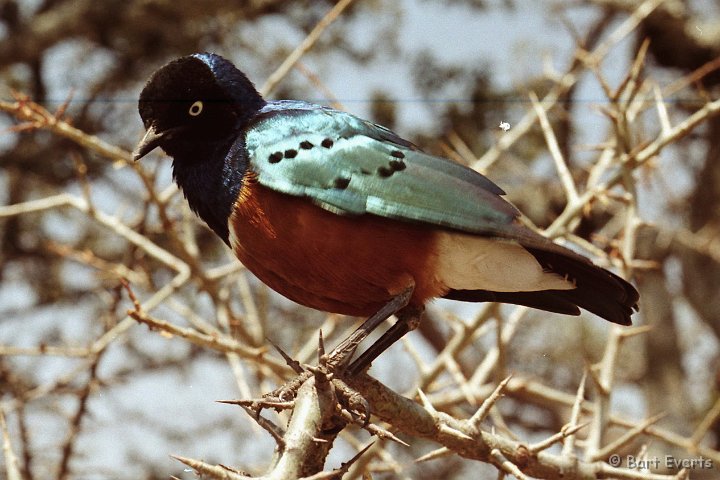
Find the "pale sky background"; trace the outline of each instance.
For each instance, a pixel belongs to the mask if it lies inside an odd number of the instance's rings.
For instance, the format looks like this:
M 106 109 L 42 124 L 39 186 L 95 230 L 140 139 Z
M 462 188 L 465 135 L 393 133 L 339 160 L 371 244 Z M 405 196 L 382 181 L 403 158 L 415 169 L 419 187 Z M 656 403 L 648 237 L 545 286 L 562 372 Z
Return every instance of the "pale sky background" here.
M 239 409 L 213 402 L 238 397 L 232 377 L 224 361 L 203 360 L 194 364 L 186 378 L 157 378 L 147 375 L 105 390 L 91 400 L 92 423 L 80 443 L 89 465 L 118 465 L 128 461 L 127 451 L 117 451 L 118 438 L 133 438 L 138 458 L 153 459 L 160 471 L 171 471 L 178 464 L 167 456 L 168 452 L 234 465 L 265 465 L 272 452 L 273 443 L 265 433 L 247 430 L 252 424 Z M 556 15 L 546 9 L 554 2 L 518 0 L 516 10 L 496 9 L 470 13 L 467 7 L 420 0 L 381 1 L 382 6 L 392 5 L 402 13 L 399 17 L 358 15 L 350 31 L 357 45 L 368 45 L 384 29 L 395 28 L 404 50 L 416 53 L 429 48 L 448 64 L 485 64 L 493 68 L 492 79 L 497 86 L 507 90 L 542 72 L 546 58 L 560 72 L 565 70 L 575 43 Z M 383 53 L 378 61 L 358 69 L 342 53 L 310 54 L 302 60 L 326 83 L 349 112 L 368 117 L 370 92 L 383 89 L 400 103 L 397 131 L 402 135 L 422 128 L 431 132 L 437 124 L 413 87 L 409 65 L 412 58 Z M 93 315 L 92 309 L 77 305 L 64 305 L 28 316 L 16 310 L 12 317 L 0 320 L 0 344 L 32 345 L 38 331 L 54 328 L 60 320 L 65 340 L 84 339 L 87 315 Z M 81 42 L 53 48 L 45 72 L 51 97 L 63 100 L 73 88 L 78 96 L 82 94 L 82 80 L 113 59 L 101 54 L 85 57 Z M 292 49 L 305 35 L 281 19 L 273 18 L 242 28 L 239 39 L 262 39 L 261 50 L 283 45 Z M 6 312 L 9 305 L 19 308 L 33 304 L 30 287 L 19 278 L 10 275 L 0 288 L 0 304 Z M 276 66 L 242 52 L 222 51 L 260 86 Z M 118 135 L 129 149 L 139 137 L 143 128 L 135 110 L 140 84 L 125 97 L 107 100 L 122 103 L 132 119 Z M 578 133 L 578 143 L 592 143 L 604 139 L 607 120 L 589 110 L 582 114 L 582 131 Z M 613 50 L 604 67 L 611 82 L 616 82 L 626 69 L 632 40 L 627 40 Z M 187 347 L 182 341 L 169 341 L 159 335 L 149 335 L 143 326 L 133 329 L 149 351 L 180 352 Z M 16 364 L 36 364 L 39 378 L 53 378 L 69 364 L 47 359 L 18 357 L 11 360 Z M 198 429 L 198 442 L 189 450 L 187 444 L 175 444 L 157 433 L 164 427 L 184 431 Z M 34 426 L 37 445 L 57 445 L 56 427 L 50 418 Z M 118 212 L 120 199 L 101 185 L 93 190 L 100 208 L 111 213 Z M 596 83 L 588 78 L 580 83 L 577 99 L 588 104 L 604 99 Z M 576 8 L 567 10 L 570 19 L 580 33 L 594 20 L 595 10 Z M 45 222 L 48 234 L 68 240 L 73 239 L 61 219 Z M 391 384 L 398 384 L 397 373 L 381 367 L 395 364 L 391 360 L 375 365 L 373 372 Z M 620 408 L 637 415 L 643 413 L 632 395 L 618 395 Z M 335 467 L 354 454 L 342 446 L 333 450 L 327 466 Z M 118 415 L 127 410 L 148 420 L 140 423 L 118 421 Z M 679 174 L 673 187 L 680 193 L 688 181 Z M 113 369 L 115 351 L 111 350 L 102 367 Z M 163 178 L 170 184 L 170 162 L 164 164 Z M 135 478 L 132 462 L 126 465 L 127 478 Z M 302 75 L 291 72 L 293 82 L 304 83 Z M 496 118 L 512 126 L 519 118 Z M 83 270 L 68 272 L 82 281 Z M 401 346 L 397 344 L 387 356 L 395 355 Z M 70 404 L 56 407 L 72 412 Z M 106 477 L 86 476 L 80 478 L 92 480 Z M 196 478 L 189 472 L 182 479 Z M 664 161 L 672 161 L 672 156 L 664 155 Z M 26 0 L 28 6 L 39 0 Z

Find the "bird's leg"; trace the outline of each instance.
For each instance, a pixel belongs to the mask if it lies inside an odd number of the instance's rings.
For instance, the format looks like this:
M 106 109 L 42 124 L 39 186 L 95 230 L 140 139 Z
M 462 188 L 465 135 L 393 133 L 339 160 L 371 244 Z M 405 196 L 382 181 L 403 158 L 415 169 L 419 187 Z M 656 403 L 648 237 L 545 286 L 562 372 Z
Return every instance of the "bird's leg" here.
M 415 307 L 405 307 L 397 313 L 398 321 L 388 330 L 374 343 L 354 361 L 350 364 L 346 371 L 348 375 L 354 375 L 366 369 L 371 363 L 375 359 L 382 353 L 406 334 L 415 329 L 419 324 L 424 309 Z
M 331 352 L 328 357 L 327 364 L 334 369 L 349 362 L 358 345 L 380 325 L 384 321 L 391 316 L 404 308 L 408 303 L 414 290 L 414 285 L 409 287 L 401 293 L 393 298 L 377 312 L 366 320 Z M 377 354 L 381 353 L 382 349 Z

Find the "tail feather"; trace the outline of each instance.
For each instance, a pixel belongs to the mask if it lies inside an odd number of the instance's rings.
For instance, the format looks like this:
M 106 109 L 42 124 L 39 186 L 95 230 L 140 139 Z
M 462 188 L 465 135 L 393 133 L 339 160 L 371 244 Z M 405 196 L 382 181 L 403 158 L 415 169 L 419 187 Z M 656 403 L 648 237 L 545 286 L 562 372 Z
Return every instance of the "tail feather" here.
M 459 290 L 455 289 L 450 291 L 443 297 L 452 300 L 472 302 L 492 302 L 505 303 L 525 306 L 551 312 L 570 315 L 580 315 L 580 310 L 576 304 L 555 294 L 560 290 L 552 290 L 525 292 L 497 292 L 482 290 Z
M 543 267 L 564 276 L 575 282 L 576 286 L 575 290 L 559 291 L 555 295 L 573 303 L 611 322 L 623 325 L 631 325 L 630 316 L 638 307 L 639 294 L 633 286 L 617 275 L 593 264 L 588 260 L 572 252 L 568 253 L 529 248 L 528 249 Z
M 575 283 L 576 288 L 571 290 L 551 290 L 524 292 L 497 292 L 482 290 L 452 290 L 444 297 L 450 299 L 475 302 L 482 301 L 493 301 L 521 305 L 552 312 L 573 315 L 579 315 L 581 307 L 613 323 L 630 326 L 632 313 L 638 309 L 639 294 L 635 288 L 626 281 L 613 273 L 595 265 L 587 259 L 569 250 L 546 240 L 547 244 L 535 241 L 532 247 L 524 246 L 547 271 L 552 271 L 567 278 Z

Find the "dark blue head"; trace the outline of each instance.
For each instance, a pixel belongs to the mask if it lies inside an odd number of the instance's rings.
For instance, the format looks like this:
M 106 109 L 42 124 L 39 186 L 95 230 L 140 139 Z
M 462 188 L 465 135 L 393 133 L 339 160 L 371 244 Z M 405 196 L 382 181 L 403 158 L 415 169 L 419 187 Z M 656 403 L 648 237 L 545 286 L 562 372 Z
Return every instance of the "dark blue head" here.
M 230 62 L 219 55 L 208 53 L 201 53 L 180 58 L 163 66 L 151 76 L 140 95 L 139 113 L 148 132 L 133 154 L 135 161 L 159 146 L 177 161 L 181 161 L 185 158 L 196 158 L 214 143 L 221 141 L 242 127 L 265 103 L 249 79 Z
M 147 132 L 133 153 L 133 159 L 138 160 L 157 147 L 161 147 L 173 160 L 173 174 L 188 200 L 190 207 L 228 244 L 228 217 L 242 185 L 247 159 L 241 147 L 230 155 L 231 146 L 242 136 L 243 129 L 266 103 L 246 76 L 227 60 L 215 54 L 203 53 L 179 58 L 162 67 L 152 75 L 140 95 L 139 112 Z

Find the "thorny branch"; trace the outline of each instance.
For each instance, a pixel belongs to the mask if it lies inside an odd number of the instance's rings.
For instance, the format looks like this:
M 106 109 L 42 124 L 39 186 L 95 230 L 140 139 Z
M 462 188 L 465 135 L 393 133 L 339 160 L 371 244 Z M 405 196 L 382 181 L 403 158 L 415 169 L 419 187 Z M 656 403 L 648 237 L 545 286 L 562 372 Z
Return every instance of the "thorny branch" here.
M 53 113 L 18 93 L 13 101 L 0 101 L 0 109 L 19 122 L 13 129 L 22 132 L 43 130 L 68 140 L 136 175 L 145 189 L 146 209 L 139 217 L 105 212 L 97 204 L 82 160 L 77 160 L 78 179 L 83 186 L 81 194 L 57 193 L 0 207 L 0 222 L 61 211 L 74 211 L 127 245 L 126 262 L 57 242 L 45 244 L 46 251 L 94 270 L 124 285 L 131 308 L 117 294 L 107 308 L 111 321 L 85 345 L 0 345 L 0 356 L 50 356 L 81 358 L 82 363 L 58 378 L 23 389 L 20 380 L 10 382 L 18 392 L 0 400 L 0 420 L 6 476 L 11 479 L 31 478 L 6 417 L 22 422 L 23 405 L 70 391 L 78 398 L 58 464 L 58 478 L 68 478 L 91 396 L 106 385 L 98 368 L 110 346 L 127 342 L 132 328 L 140 322 L 164 337 L 223 354 L 243 398 L 284 385 L 281 398 L 238 402 L 276 442 L 276 456 L 261 475 L 180 456 L 174 457 L 206 478 L 238 480 L 248 478 L 340 478 L 349 471 L 403 471 L 387 444 L 413 445 L 417 438 L 427 439 L 440 446 L 416 459 L 427 463 L 457 455 L 494 466 L 500 474 L 523 478 L 597 479 L 604 478 L 663 480 L 687 478 L 689 471 L 655 472 L 606 463 L 613 454 L 623 454 L 653 442 L 680 449 L 688 455 L 700 455 L 720 466 L 720 452 L 704 443 L 720 417 L 720 401 L 714 402 L 688 437 L 658 426 L 663 412 L 652 412 L 644 419 L 627 419 L 611 411 L 624 351 L 634 337 L 648 334 L 648 328 L 611 329 L 600 361 L 588 366 L 575 395 L 533 380 L 519 371 L 499 382 L 509 368 L 507 359 L 528 321 L 528 310 L 520 306 L 509 311 L 487 304 L 470 320 L 447 318 L 452 328 L 444 346 L 429 362 L 410 341 L 405 344 L 419 374 L 404 396 L 368 375 L 339 379 L 324 370 L 304 365 L 317 350 L 315 335 L 296 348 L 298 363 L 288 356 L 298 375 L 293 380 L 289 366 L 267 352 L 262 338 L 268 333 L 268 306 L 236 263 L 206 267 L 195 237 L 186 233 L 193 228 L 190 215 L 178 220 L 173 211 L 174 187 L 159 193 L 155 175 L 130 161 L 129 152 L 74 127 L 61 109 Z M 580 48 L 566 73 L 552 77 L 553 85 L 542 98 L 530 92 L 531 105 L 523 118 L 473 165 L 482 172 L 494 166 L 503 154 L 536 127 L 541 130 L 566 197 L 562 211 L 543 233 L 588 249 L 599 263 L 622 267 L 626 274 L 647 265 L 635 259 L 635 229 L 643 223 L 637 205 L 637 177 L 650 171 L 658 156 L 720 113 L 720 99 L 710 100 L 674 126 L 660 87 L 644 78 L 645 42 L 619 86 L 612 88 L 599 67 L 610 52 L 664 2 L 645 0 L 592 52 Z M 561 98 L 589 71 L 606 90 L 609 105 L 604 110 L 612 126 L 612 139 L 600 146 L 585 182 L 560 149 L 551 116 Z M 562 418 L 557 430 L 537 441 L 513 438 L 504 419 L 506 402 L 536 405 Z M 337 2 L 266 82 L 263 91 L 273 91 L 293 68 L 307 69 L 298 63 L 353 0 Z M 611 204 L 620 222 L 604 231 L 613 247 L 610 254 L 574 233 L 586 212 L 598 203 Z M 720 258 L 716 230 L 695 232 L 682 228 L 665 233 L 667 237 L 718 262 Z M 356 446 L 359 453 L 336 470 L 323 472 L 325 460 L 337 435 Z M 638 105 L 654 105 L 659 129 L 651 135 L 635 126 L 644 109 Z M 209 297 L 217 318 L 209 319 L 188 298 L 196 289 Z M 355 424 L 383 440 L 371 446 L 360 442 L 348 425 Z M 147 229 L 149 209 L 157 212 L 167 243 Z M 347 403 L 349 397 L 362 399 L 373 413 L 369 423 Z M 717 67 L 708 67 L 677 82 L 677 89 L 692 85 Z M 339 316 L 329 314 L 322 328 L 327 336 L 339 330 Z M 489 337 L 491 346 L 467 369 L 467 358 Z M 168 308 L 190 323 L 189 327 L 169 319 Z M 260 406 L 280 413 L 271 418 L 260 416 Z M 282 411 L 292 411 L 289 421 Z M 467 150 L 456 155 L 467 159 Z

